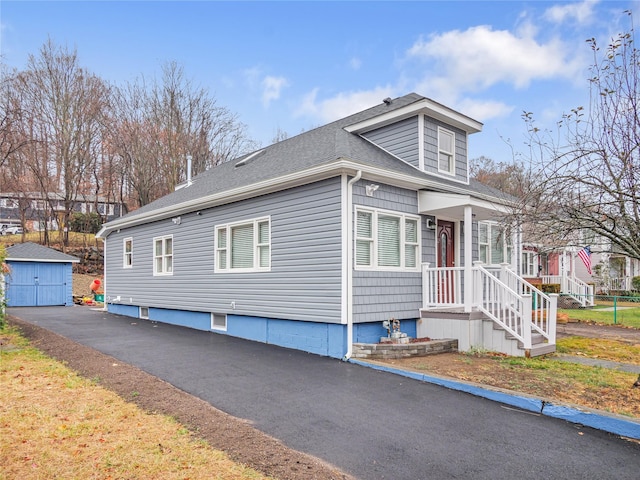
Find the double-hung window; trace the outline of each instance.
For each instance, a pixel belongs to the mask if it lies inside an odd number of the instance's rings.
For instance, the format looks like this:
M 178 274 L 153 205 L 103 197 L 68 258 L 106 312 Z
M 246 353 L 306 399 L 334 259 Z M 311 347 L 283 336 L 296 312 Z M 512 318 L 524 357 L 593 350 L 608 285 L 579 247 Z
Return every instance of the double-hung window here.
M 478 222 L 478 229 L 479 260 L 486 264 L 498 265 L 504 262 L 510 262 L 512 253 L 511 240 L 503 226 L 493 222 Z
M 173 236 L 164 236 L 162 237 L 156 237 L 153 239 L 154 247 L 154 275 L 173 275 Z
M 130 237 L 123 240 L 123 268 L 132 268 L 133 262 L 133 239 Z
M 452 132 L 438 126 L 438 171 L 446 174 L 455 175 L 455 134 Z
M 270 271 L 271 262 L 270 219 L 266 217 L 248 221 L 216 226 L 215 237 L 215 251 L 216 257 L 215 272 L 246 271 Z
M 378 269 L 415 270 L 419 268 L 419 253 L 420 249 L 419 232 L 419 217 L 383 211 L 363 209 L 357 208 L 356 213 L 356 226 L 355 253 L 356 268 L 374 268 Z

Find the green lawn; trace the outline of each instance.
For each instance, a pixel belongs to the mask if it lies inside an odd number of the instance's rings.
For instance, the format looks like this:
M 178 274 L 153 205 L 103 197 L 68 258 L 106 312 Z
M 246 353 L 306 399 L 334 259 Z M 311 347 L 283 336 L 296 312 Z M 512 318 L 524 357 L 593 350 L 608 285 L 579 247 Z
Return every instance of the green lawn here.
M 559 309 L 557 312 L 567 314 L 571 319 L 594 322 L 605 324 L 618 324 L 636 328 L 640 328 L 640 307 L 633 307 L 619 306 L 614 310 L 612 305 L 599 305 L 591 309 Z

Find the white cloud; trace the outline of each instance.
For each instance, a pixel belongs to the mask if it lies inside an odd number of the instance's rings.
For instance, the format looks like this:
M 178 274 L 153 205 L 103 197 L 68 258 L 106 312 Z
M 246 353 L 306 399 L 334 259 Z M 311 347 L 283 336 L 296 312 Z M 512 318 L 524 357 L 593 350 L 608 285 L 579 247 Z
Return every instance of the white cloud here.
M 372 107 L 383 102 L 384 98 L 397 95 L 392 87 L 377 87 L 371 90 L 367 91 L 350 92 L 340 93 L 331 98 L 319 101 L 317 98 L 319 91 L 317 88 L 307 94 L 304 98 L 300 107 L 295 113 L 296 116 L 310 116 L 315 117 L 325 122 L 329 122 Z
M 408 51 L 409 58 L 417 58 L 430 61 L 436 60 L 439 65 L 431 65 L 431 71 L 439 70 L 448 88 L 460 91 L 475 91 L 488 88 L 498 83 L 509 83 L 518 88 L 525 88 L 534 79 L 573 78 L 581 65 L 574 53 L 560 39 L 552 39 L 543 44 L 536 41 L 533 36 L 536 30 L 530 26 L 521 29 L 518 35 L 504 30 L 495 31 L 488 26 L 476 26 L 463 31 L 456 30 L 430 36 L 427 40 L 420 39 Z
M 290 85 L 287 79 L 283 77 L 265 76 L 262 81 L 261 84 L 263 92 L 262 95 L 262 101 L 264 108 L 268 107 L 273 100 L 277 100 L 280 96 L 282 90 Z
M 456 102 L 454 108 L 468 116 L 483 123 L 491 119 L 509 116 L 513 112 L 514 107 L 503 102 L 490 100 L 479 100 L 468 98 Z
M 352 57 L 349 62 L 349 66 L 352 70 L 356 71 L 359 70 L 362 64 L 362 60 L 356 57 Z
M 593 20 L 595 7 L 599 0 L 583 0 L 585 1 L 561 5 L 556 5 L 547 9 L 544 15 L 546 19 L 554 23 L 563 23 L 566 21 L 573 19 L 579 24 L 583 25 L 588 24 Z

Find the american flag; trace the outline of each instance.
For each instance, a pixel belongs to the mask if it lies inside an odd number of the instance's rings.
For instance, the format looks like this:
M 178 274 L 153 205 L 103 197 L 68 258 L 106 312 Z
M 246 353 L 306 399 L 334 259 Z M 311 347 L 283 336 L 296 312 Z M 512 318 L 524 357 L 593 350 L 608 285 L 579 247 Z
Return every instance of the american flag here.
M 578 252 L 578 256 L 580 257 L 586 267 L 589 274 L 592 274 L 591 267 L 591 251 L 589 246 L 585 246 L 582 250 Z

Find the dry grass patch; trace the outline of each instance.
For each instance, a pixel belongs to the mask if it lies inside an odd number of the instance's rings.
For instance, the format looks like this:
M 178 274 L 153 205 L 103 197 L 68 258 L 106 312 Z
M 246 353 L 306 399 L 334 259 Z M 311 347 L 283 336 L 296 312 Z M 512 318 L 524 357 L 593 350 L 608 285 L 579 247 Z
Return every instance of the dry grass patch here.
M 105 479 L 116 478 L 139 479 L 262 479 L 269 478 L 230 460 L 226 455 L 193 436 L 185 427 L 165 416 L 148 414 L 109 391 L 79 376 L 60 363 L 45 356 L 29 346 L 14 332 L 0 331 L 0 389 L 2 396 L 0 403 L 0 425 L 2 433 L 0 437 L 0 479 Z
M 582 356 L 599 359 L 640 365 L 640 344 L 631 345 L 617 341 L 597 338 L 573 337 L 558 340 L 557 345 L 557 353 Z
M 638 374 L 565 362 L 556 359 L 552 356 L 532 358 L 510 357 L 483 352 L 471 354 L 453 353 L 384 361 L 393 367 L 462 380 L 528 394 L 556 403 L 568 403 L 640 419 L 640 388 L 632 388 Z M 596 339 L 562 339 L 558 341 L 559 350 L 572 354 L 582 350 L 586 356 L 602 355 L 598 358 L 635 363 L 638 359 L 638 347 L 615 341 Z

